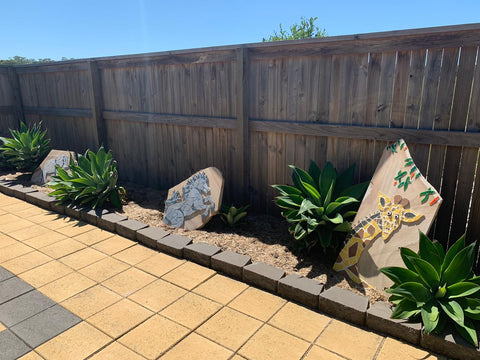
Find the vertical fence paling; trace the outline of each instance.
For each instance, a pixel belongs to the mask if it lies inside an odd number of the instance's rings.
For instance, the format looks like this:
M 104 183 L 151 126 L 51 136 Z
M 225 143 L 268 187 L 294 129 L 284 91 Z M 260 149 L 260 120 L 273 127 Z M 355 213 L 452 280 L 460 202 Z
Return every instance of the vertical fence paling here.
M 123 179 L 166 189 L 203 167 L 218 166 L 226 178 L 225 201 L 251 202 L 256 209 L 274 212 L 272 183 L 290 183 L 289 163 L 306 168 L 312 158 L 322 166 L 328 159 L 340 170 L 357 163 L 356 180 L 371 179 L 382 150 L 388 141 L 404 136 L 418 166 L 445 198 L 431 235 L 446 245 L 466 230 L 470 242 L 480 237 L 480 181 L 478 166 L 479 143 L 467 139 L 468 145 L 444 135 L 443 131 L 455 131 L 455 137 L 480 133 L 480 71 L 477 63 L 480 38 L 480 24 L 462 26 L 268 44 L 256 44 L 143 55 L 126 56 L 53 64 L 13 67 L 0 71 L 0 75 L 8 74 L 11 95 L 3 96 L 9 103 L 0 102 L 1 121 L 44 121 L 55 145 L 81 151 L 101 144 L 113 150 Z M 0 77 L 0 93 L 5 88 Z

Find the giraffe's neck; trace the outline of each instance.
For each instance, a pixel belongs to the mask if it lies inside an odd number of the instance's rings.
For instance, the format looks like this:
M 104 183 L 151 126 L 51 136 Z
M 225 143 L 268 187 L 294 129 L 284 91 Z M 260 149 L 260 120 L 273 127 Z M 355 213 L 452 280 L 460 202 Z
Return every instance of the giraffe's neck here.
M 355 225 L 350 232 L 347 238 L 347 242 L 351 238 L 358 238 L 362 240 L 373 240 L 382 230 L 381 212 L 377 212 L 367 217 Z

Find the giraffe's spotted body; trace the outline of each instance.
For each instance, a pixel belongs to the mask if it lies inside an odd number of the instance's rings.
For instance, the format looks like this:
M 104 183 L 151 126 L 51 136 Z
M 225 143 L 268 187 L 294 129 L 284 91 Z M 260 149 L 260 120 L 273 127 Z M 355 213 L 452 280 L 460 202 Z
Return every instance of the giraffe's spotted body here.
M 378 199 L 378 207 L 379 211 L 369 216 L 355 225 L 347 237 L 347 244 L 340 253 L 333 267 L 335 271 L 345 271 L 351 279 L 358 283 L 362 282 L 359 277 L 357 265 L 361 254 L 365 247 L 369 242 L 375 240 L 381 233 L 383 241 L 387 241 L 393 232 L 399 228 L 402 222 L 409 223 L 419 220 L 423 215 L 419 214 L 412 210 L 406 208 L 409 203 L 407 199 L 402 199 L 400 195 L 395 196 L 393 202 L 386 196 L 379 192 Z

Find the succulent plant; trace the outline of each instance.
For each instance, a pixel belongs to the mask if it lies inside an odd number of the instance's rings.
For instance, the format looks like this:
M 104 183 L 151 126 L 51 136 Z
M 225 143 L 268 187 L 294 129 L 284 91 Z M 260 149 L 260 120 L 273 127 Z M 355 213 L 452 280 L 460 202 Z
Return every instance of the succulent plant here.
M 282 210 L 282 214 L 290 224 L 289 231 L 293 234 L 297 248 L 309 250 L 319 242 L 324 249 L 329 247 L 338 248 L 341 241 L 351 229 L 351 220 L 355 215 L 361 200 L 368 186 L 369 182 L 362 183 L 354 185 L 354 178 L 355 164 L 339 175 L 331 163 L 327 162 L 322 171 L 315 162 L 311 161 L 308 172 L 290 164 L 293 171 L 292 178 L 294 186 L 284 185 L 272 185 L 272 187 L 279 191 L 280 195 L 276 197 L 276 203 Z
M 231 205 L 230 207 L 222 206 L 222 210 L 220 214 L 220 217 L 224 223 L 233 228 L 234 227 L 247 215 L 246 209 L 247 209 L 251 206 L 249 205 L 248 205 L 241 207 L 237 209 L 235 206 Z
M 431 241 L 426 235 L 420 232 L 419 250 L 418 254 L 407 248 L 401 248 L 400 253 L 406 268 L 398 267 L 386 267 L 378 269 L 395 283 L 386 291 L 391 294 L 390 300 L 395 307 L 391 317 L 398 319 L 413 319 L 421 317 L 425 333 L 436 332 L 441 332 L 448 322 L 454 325 L 460 335 L 478 348 L 477 329 L 480 318 L 480 277 L 474 275 L 472 270 L 475 254 L 475 242 L 465 247 L 465 236 L 461 237 L 446 253 L 440 243 Z
M 97 153 L 87 150 L 84 156 L 79 155 L 77 164 L 71 156 L 68 171 L 56 166 L 57 175 L 53 176 L 51 181 L 47 185 L 55 190 L 48 194 L 63 202 L 70 202 L 89 205 L 94 209 L 102 206 L 108 200 L 115 208 L 122 208 L 122 202 L 125 197 L 125 190 L 121 187 L 117 186 L 118 175 L 115 161 L 111 152 L 106 153 L 102 146 Z
M 0 138 L 4 145 L 0 147 L 2 161 L 6 166 L 15 168 L 20 171 L 32 171 L 37 167 L 38 167 L 49 151 L 50 149 L 49 143 L 51 139 L 45 139 L 47 130 L 41 131 L 41 122 L 37 124 L 33 124 L 31 128 L 26 126 L 22 121 L 19 130 L 10 129 L 11 138 L 1 137 Z

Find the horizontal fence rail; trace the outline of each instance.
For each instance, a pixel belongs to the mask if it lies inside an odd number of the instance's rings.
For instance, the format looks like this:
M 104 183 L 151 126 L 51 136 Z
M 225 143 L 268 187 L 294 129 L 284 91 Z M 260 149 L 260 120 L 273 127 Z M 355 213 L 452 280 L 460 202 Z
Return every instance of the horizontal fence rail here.
M 21 121 L 41 122 L 47 127 L 54 147 L 81 152 L 104 145 L 113 151 L 123 180 L 166 189 L 178 183 L 196 171 L 209 166 L 219 167 L 226 180 L 224 199 L 239 205 L 251 203 L 255 209 L 275 213 L 273 184 L 291 183 L 290 163 L 306 169 L 312 159 L 322 166 L 329 160 L 340 171 L 356 163 L 356 181 L 371 179 L 384 147 L 391 141 L 405 139 L 418 168 L 439 191 L 444 200 L 430 235 L 448 246 L 466 231 L 468 243 L 480 239 L 480 186 L 479 167 L 480 130 L 480 68 L 478 61 L 480 38 L 480 24 L 464 25 L 270 43 L 264 43 L 79 60 L 55 63 L 0 67 L 0 133 L 4 135 Z

